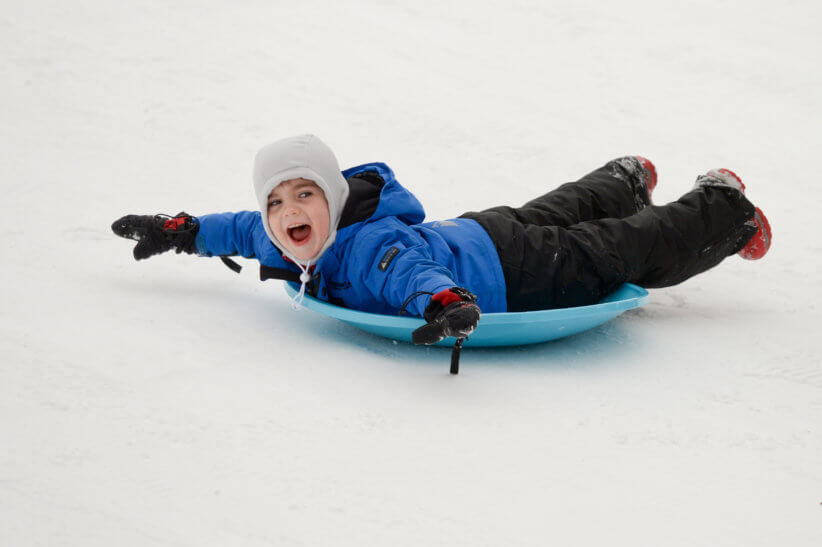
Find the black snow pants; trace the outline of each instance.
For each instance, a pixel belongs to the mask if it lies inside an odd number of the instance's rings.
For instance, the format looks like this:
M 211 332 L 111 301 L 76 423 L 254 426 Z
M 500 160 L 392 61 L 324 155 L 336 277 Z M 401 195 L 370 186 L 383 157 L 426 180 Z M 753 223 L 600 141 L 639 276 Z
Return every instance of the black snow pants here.
M 676 201 L 662 206 L 651 206 L 644 179 L 648 174 L 634 157 L 616 159 L 574 182 L 564 184 L 518 208 L 502 206 L 462 215 L 479 223 L 489 234 L 497 249 L 506 283 L 508 311 L 524 311 L 594 304 L 625 281 L 649 288 L 672 286 L 717 265 L 725 258 L 738 252 L 756 232 L 756 227 L 745 223 L 754 216 L 754 206 L 739 191 L 724 187 L 703 187 L 692 190 Z

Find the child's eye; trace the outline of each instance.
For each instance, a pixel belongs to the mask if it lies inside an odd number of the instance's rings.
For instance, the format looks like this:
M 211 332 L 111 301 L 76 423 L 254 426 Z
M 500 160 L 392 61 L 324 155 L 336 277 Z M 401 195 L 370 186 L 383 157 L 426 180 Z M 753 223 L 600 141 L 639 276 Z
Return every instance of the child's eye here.
M 299 194 L 299 197 L 303 198 L 308 197 L 312 195 L 312 192 L 310 191 L 304 191 Z
M 278 200 L 274 199 L 276 200 L 272 200 L 268 203 L 268 207 L 272 207 L 280 204 L 280 200 Z

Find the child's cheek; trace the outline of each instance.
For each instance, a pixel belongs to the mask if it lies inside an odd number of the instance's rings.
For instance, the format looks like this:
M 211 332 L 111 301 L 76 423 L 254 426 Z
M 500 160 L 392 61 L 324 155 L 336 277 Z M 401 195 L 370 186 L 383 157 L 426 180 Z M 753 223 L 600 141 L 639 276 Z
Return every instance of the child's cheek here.
M 280 240 L 280 231 L 278 221 L 278 216 L 274 212 L 269 212 L 268 216 L 268 220 L 269 226 L 272 232 Z

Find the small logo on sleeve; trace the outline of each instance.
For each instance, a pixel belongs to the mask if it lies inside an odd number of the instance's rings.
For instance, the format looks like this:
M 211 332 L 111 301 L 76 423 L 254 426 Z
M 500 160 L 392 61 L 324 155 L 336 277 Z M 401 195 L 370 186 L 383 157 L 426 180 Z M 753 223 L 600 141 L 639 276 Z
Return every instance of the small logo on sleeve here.
M 400 251 L 397 247 L 391 247 L 385 254 L 382 258 L 380 262 L 378 267 L 380 271 L 386 271 L 391 262 Z

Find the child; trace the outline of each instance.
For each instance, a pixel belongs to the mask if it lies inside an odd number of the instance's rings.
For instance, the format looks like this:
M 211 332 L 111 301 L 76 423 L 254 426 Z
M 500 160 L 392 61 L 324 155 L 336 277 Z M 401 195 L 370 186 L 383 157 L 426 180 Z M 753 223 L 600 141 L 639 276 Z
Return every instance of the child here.
M 676 201 L 663 206 L 651 206 L 651 194 L 657 183 L 656 167 L 647 159 L 637 156 L 615 159 L 574 183 L 567 183 L 519 208 L 502 206 L 448 220 L 422 223 L 425 214 L 419 201 L 396 181 L 390 167 L 378 162 L 341 171 L 332 150 L 313 134 L 280 140 L 261 149 L 255 158 L 254 185 L 260 211 L 212 214 L 196 217 L 181 213 L 174 217 L 129 215 L 115 221 L 111 228 L 117 235 L 140 241 L 133 250 L 137 260 L 170 250 L 205 256 L 256 258 L 261 264 L 261 279 L 276 278 L 300 282 L 297 306 L 305 293 L 352 309 L 392 315 L 407 310 L 428 322 L 414 333 L 414 343 L 432 344 L 448 336 L 467 337 L 478 324 L 481 309 L 486 312 L 524 311 L 593 304 L 626 281 L 653 288 L 675 285 L 714 266 L 735 252 L 747 259 L 760 259 L 770 247 L 771 233 L 766 217 L 746 199 L 741 179 L 729 170 L 718 168 L 698 177 L 694 188 Z

